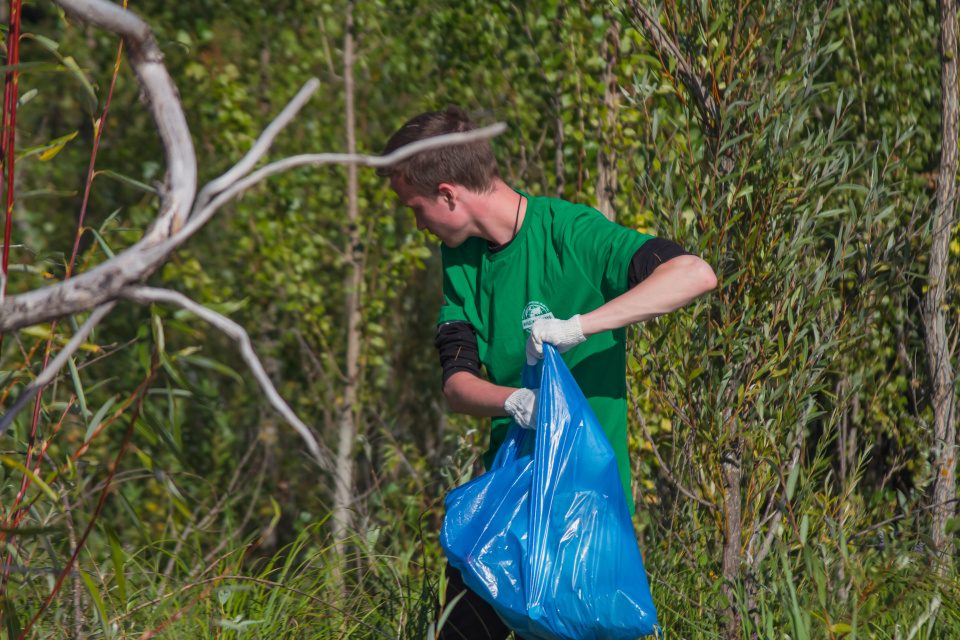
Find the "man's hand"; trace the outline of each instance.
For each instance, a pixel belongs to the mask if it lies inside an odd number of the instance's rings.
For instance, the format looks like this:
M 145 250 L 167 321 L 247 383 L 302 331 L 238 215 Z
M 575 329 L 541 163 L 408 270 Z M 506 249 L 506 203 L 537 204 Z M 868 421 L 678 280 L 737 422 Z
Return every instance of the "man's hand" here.
M 527 364 L 531 365 L 536 364 L 537 360 L 543 357 L 543 343 L 551 343 L 560 354 L 585 341 L 586 338 L 582 330 L 579 313 L 567 320 L 548 319 L 536 321 L 532 327 L 531 334 L 526 343 L 526 356 Z
M 508 397 L 504 404 L 504 408 L 521 427 L 527 429 L 535 429 L 538 405 L 539 389 L 533 389 L 520 388 Z

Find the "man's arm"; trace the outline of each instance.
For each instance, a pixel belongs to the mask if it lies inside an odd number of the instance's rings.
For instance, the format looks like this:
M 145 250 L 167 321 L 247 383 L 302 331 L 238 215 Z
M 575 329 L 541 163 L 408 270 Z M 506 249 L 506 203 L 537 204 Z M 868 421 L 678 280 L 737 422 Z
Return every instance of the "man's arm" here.
M 654 318 L 677 309 L 716 287 L 716 277 L 711 267 L 700 258 L 686 253 L 676 246 L 672 248 L 658 245 L 658 252 L 667 262 L 661 262 L 659 255 L 650 261 L 649 251 L 639 250 L 631 263 L 632 272 L 629 279 L 637 278 L 639 282 L 628 291 L 597 309 L 578 318 L 584 337 Z M 464 321 L 441 326 L 436 345 L 440 353 L 444 376 L 443 391 L 451 411 L 482 417 L 492 417 L 509 415 L 504 406 L 507 400 L 518 389 L 496 385 L 480 378 L 480 364 L 473 327 Z M 545 322 L 564 324 L 572 321 L 551 320 Z
M 679 309 L 705 293 L 714 289 L 717 284 L 716 276 L 709 264 L 694 255 L 681 255 L 658 266 L 651 275 L 630 290 L 593 311 L 580 316 L 581 329 L 585 337 L 648 320 Z
M 507 399 L 517 388 L 499 386 L 479 378 L 468 372 L 461 371 L 450 376 L 442 388 L 449 407 L 452 411 L 480 417 L 494 417 L 509 415 L 503 407 Z
M 562 353 L 596 334 L 625 327 L 631 324 L 651 319 L 676 310 L 716 287 L 717 279 L 712 269 L 703 259 L 684 253 L 656 266 L 648 276 L 630 290 L 589 313 L 574 316 L 566 320 L 551 319 L 537 321 L 533 326 L 526 347 L 527 363 L 532 364 L 542 357 L 542 344 L 551 343 Z
M 537 396 L 536 392 L 497 386 L 480 378 L 479 350 L 474 328 L 469 322 L 456 321 L 441 324 L 434 344 L 439 352 L 443 376 L 443 390 L 449 406 L 453 411 L 483 417 L 505 416 L 509 414 L 523 426 L 528 427 L 535 411 Z

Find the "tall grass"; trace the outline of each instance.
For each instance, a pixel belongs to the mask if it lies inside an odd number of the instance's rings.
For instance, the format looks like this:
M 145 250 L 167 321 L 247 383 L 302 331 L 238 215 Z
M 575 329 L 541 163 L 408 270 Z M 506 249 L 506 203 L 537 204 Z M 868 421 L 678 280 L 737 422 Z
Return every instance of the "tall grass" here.
M 637 189 L 663 233 L 708 258 L 721 274 L 720 292 L 695 309 L 670 316 L 636 334 L 634 367 L 637 416 L 634 445 L 638 533 L 666 638 L 915 639 L 960 638 L 960 583 L 954 549 L 933 549 L 925 535 L 925 492 L 892 490 L 864 466 L 880 467 L 864 432 L 853 456 L 838 444 L 854 394 L 880 382 L 857 354 L 869 331 L 885 331 L 885 299 L 909 288 L 918 237 L 906 235 L 917 212 L 900 201 L 896 171 L 905 133 L 866 150 L 849 143 L 846 97 L 823 76 L 835 47 L 821 38 L 833 14 L 805 0 L 795 3 L 751 3 L 747 16 L 714 9 L 725 3 L 682 3 L 668 29 L 697 65 L 699 79 L 720 78 L 732 47 L 743 64 L 707 105 L 692 105 L 671 64 L 650 55 L 648 72 L 632 86 L 633 114 L 648 124 L 645 151 L 632 160 L 645 180 Z M 443 488 L 469 478 L 478 444 L 468 427 L 453 419 L 436 451 L 457 452 L 444 468 L 386 430 L 363 441 L 372 492 L 357 499 L 357 529 L 338 549 L 331 546 L 323 486 L 310 496 L 293 495 L 321 473 L 304 462 L 249 399 L 233 407 L 217 381 L 243 382 L 242 375 L 197 353 L 209 338 L 189 315 L 153 309 L 116 323 L 133 333 L 108 346 L 92 340 L 42 400 L 37 419 L 22 415 L 4 438 L 0 466 L 1 638 L 382 638 L 433 640 L 443 604 L 442 553 L 437 543 Z M 62 343 L 83 318 L 69 318 L 55 327 L 34 327 L 6 343 L 0 403 L 9 406 L 42 359 L 46 345 Z M 120 251 L 109 232 L 128 227 L 121 212 L 102 223 L 83 265 Z M 711 44 L 713 36 L 740 33 L 727 48 Z M 903 434 L 922 422 L 903 409 Z M 36 260 L 44 268 L 56 260 L 46 254 Z M 308 480 L 285 483 L 291 473 Z
M 345 543 L 350 553 L 334 553 L 324 522 L 305 527 L 293 541 L 270 555 L 257 555 L 257 547 L 267 530 L 223 548 L 219 557 L 196 572 L 175 571 L 168 577 L 161 571 L 167 554 L 157 553 L 163 541 L 144 547 L 98 544 L 71 572 L 66 584 L 28 635 L 35 638 L 236 638 L 425 638 L 434 616 L 433 574 L 368 542 L 359 534 Z M 12 568 L 5 602 L 6 638 L 18 638 L 54 584 L 60 560 L 45 543 L 32 552 L 32 565 Z M 116 537 L 107 524 L 100 527 L 103 543 Z M 185 552 L 177 561 L 187 561 L 189 554 Z

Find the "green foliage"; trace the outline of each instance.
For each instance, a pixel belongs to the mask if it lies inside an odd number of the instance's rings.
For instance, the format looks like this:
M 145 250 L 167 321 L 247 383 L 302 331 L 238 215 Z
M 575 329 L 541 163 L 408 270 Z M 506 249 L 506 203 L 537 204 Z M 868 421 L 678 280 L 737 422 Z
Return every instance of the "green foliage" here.
M 870 357 L 892 347 L 883 328 L 898 321 L 890 301 L 908 288 L 923 236 L 917 221 L 922 214 L 905 195 L 910 134 L 884 129 L 880 142 L 867 145 L 855 135 L 856 105 L 829 73 L 842 42 L 825 38 L 846 13 L 844 7 L 825 14 L 817 3 L 759 6 L 735 15 L 718 8 L 687 8 L 664 21 L 670 34 L 678 32 L 699 83 L 716 79 L 714 107 L 702 104 L 683 85 L 677 67 L 650 70 L 634 84 L 637 105 L 650 112 L 660 143 L 648 146 L 642 162 L 653 170 L 638 184 L 664 235 L 679 238 L 718 269 L 718 291 L 686 313 L 667 315 L 638 332 L 635 352 L 639 417 L 661 427 L 651 431 L 658 461 L 645 468 L 660 478 L 646 526 L 650 563 L 665 602 L 672 592 L 697 605 L 731 635 L 771 637 L 782 632 L 793 638 L 832 637 L 854 632 L 863 637 L 897 637 L 890 611 L 895 608 L 897 624 L 931 633 L 937 613 L 945 638 L 957 627 L 957 610 L 940 606 L 944 599 L 934 557 L 912 552 L 926 532 L 916 510 L 924 496 L 901 484 L 899 506 L 883 488 L 898 466 L 922 464 L 927 445 L 913 428 L 919 407 L 906 407 L 898 385 L 883 390 L 874 383 L 896 376 L 887 362 Z M 869 524 L 891 513 L 902 524 L 894 556 L 851 541 L 874 530 Z M 697 637 L 708 629 L 679 604 L 666 612 L 667 628 Z M 894 462 L 869 441 L 870 428 L 894 431 L 903 446 Z M 869 419 L 859 418 L 861 395 L 898 405 L 895 416 L 881 418 L 871 402 Z M 948 592 L 956 590 L 955 570 L 945 584 Z M 875 468 L 890 473 L 873 480 Z
M 635 336 L 631 364 L 638 424 L 631 435 L 639 536 L 667 637 L 952 638 L 960 629 L 956 569 L 938 575 L 925 533 L 928 436 L 918 301 L 931 185 L 938 165 L 939 79 L 933 3 L 681 2 L 658 17 L 705 83 L 715 79 L 720 111 L 706 119 L 669 58 L 662 61 L 628 10 L 604 1 L 556 2 L 362 0 L 357 3 L 357 145 L 374 154 L 408 116 L 455 101 L 484 123 L 504 120 L 512 130 L 493 144 L 507 182 L 528 192 L 597 204 L 600 164 L 613 166 L 618 221 L 674 239 L 716 266 L 720 288 L 691 308 L 644 326 Z M 0 484 L 2 562 L 11 566 L 2 596 L 3 636 L 15 639 L 51 597 L 31 632 L 36 637 L 127 637 L 153 630 L 171 637 L 423 638 L 435 631 L 442 495 L 478 472 L 487 426 L 479 420 L 446 414 L 432 345 L 440 288 L 437 243 L 420 235 L 381 179 L 361 170 L 362 338 L 354 536 L 339 550 L 326 537 L 332 482 L 301 454 L 300 443 L 267 406 L 231 342 L 185 311 L 120 304 L 42 399 L 36 429 L 25 411 L 4 439 Z M 75 275 L 133 245 L 156 215 L 164 159 L 132 73 L 121 63 L 108 115 L 103 113 L 119 42 L 38 3 L 25 7 L 10 295 L 65 277 L 96 126 L 103 130 Z M 151 283 L 177 289 L 244 325 L 281 394 L 330 446 L 343 389 L 347 252 L 346 171 L 329 167 L 280 173 L 241 196 L 173 257 Z M 345 149 L 342 50 L 345 1 L 149 2 L 131 6 L 153 26 L 187 113 L 204 183 L 232 165 L 308 77 L 318 76 L 323 88 L 275 143 L 270 157 Z M 4 337 L 0 402 L 6 407 L 86 318 L 80 316 Z M 58 592 L 56 580 L 84 537 L 76 562 Z M 609 105 L 608 68 L 618 100 Z

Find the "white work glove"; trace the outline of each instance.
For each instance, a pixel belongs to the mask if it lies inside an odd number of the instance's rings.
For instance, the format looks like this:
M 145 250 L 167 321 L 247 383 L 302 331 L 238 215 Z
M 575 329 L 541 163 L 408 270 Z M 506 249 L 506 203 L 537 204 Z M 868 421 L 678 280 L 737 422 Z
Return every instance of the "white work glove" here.
M 536 429 L 536 422 L 538 405 L 539 389 L 535 389 L 519 388 L 508 397 L 504 404 L 504 408 L 521 427 L 525 429 Z
M 526 343 L 526 360 L 528 365 L 535 365 L 538 359 L 543 357 L 543 343 L 550 343 L 556 348 L 558 352 L 562 353 L 585 341 L 580 322 L 580 313 L 567 320 L 548 319 L 536 321 L 532 326 L 531 334 Z

